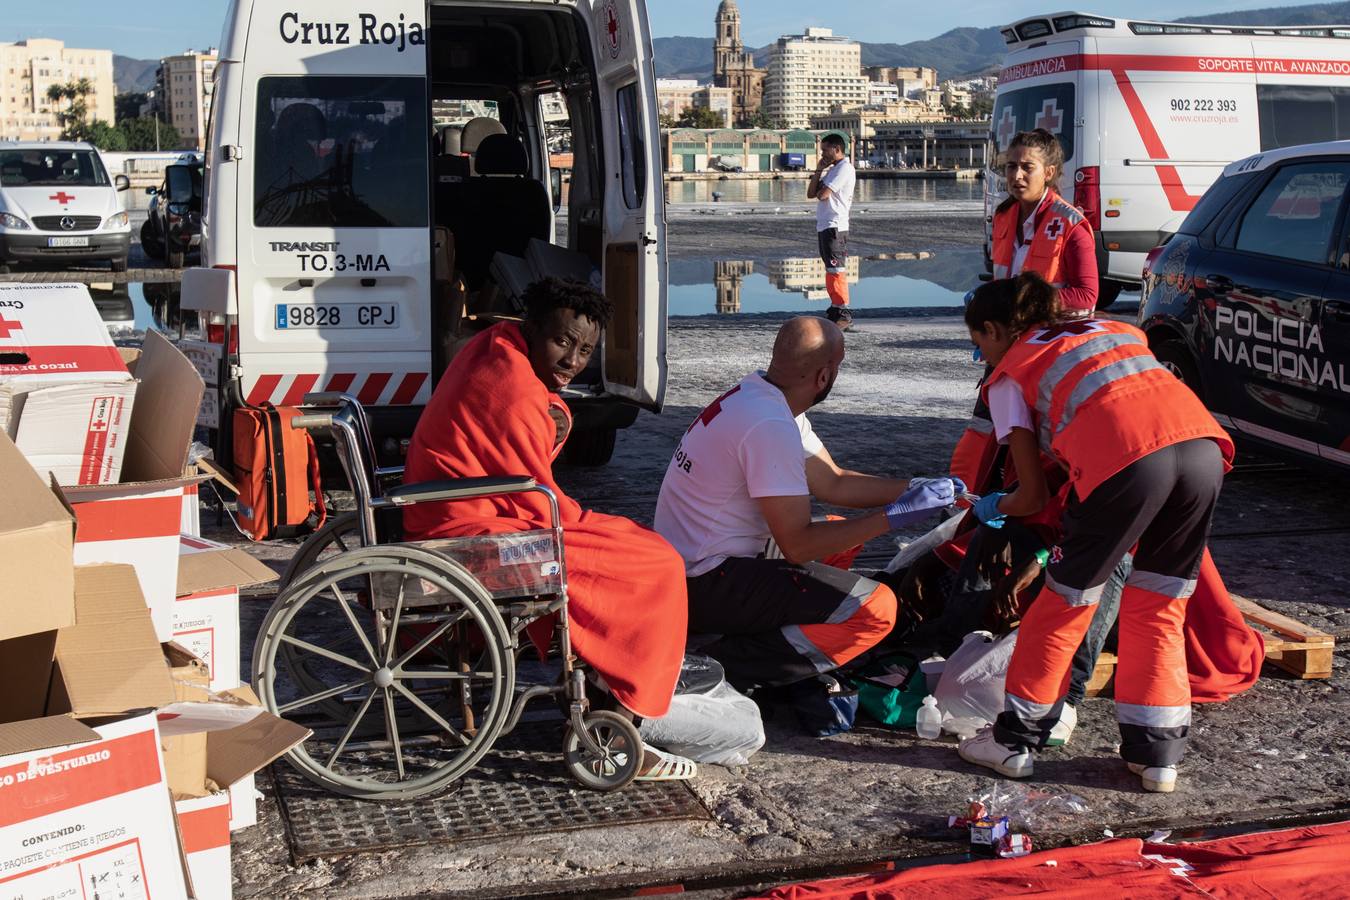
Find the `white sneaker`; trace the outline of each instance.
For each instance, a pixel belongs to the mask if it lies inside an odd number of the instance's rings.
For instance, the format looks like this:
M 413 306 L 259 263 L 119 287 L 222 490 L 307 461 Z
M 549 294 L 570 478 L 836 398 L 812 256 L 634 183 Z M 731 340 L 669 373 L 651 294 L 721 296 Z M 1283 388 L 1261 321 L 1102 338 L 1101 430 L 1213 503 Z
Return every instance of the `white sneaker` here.
M 1045 747 L 1058 747 L 1066 745 L 1069 741 L 1077 723 L 1077 708 L 1065 702 L 1063 706 L 1060 718 L 1051 730 Z
M 1009 778 L 1020 778 L 1030 776 L 1033 772 L 1034 757 L 1029 750 L 1013 750 L 999 743 L 994 736 L 992 727 L 986 727 L 978 732 L 975 736 L 961 741 L 957 750 L 962 759 L 970 763 L 992 769 Z
M 1130 771 L 1141 776 L 1142 784 L 1145 790 L 1151 792 L 1169 793 L 1174 791 L 1176 783 L 1177 771 L 1175 766 L 1150 767 L 1134 763 L 1127 763 Z

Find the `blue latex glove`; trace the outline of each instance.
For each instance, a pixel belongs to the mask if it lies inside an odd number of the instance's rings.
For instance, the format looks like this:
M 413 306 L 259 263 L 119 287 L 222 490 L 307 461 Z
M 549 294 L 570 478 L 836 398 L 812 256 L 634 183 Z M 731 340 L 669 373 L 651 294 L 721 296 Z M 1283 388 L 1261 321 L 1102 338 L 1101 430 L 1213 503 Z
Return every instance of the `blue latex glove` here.
M 895 501 L 886 507 L 885 513 L 891 529 L 898 529 L 926 518 L 937 510 L 951 506 L 955 502 L 958 479 L 944 478 L 915 478 L 910 480 L 908 489 Z
M 1006 492 L 995 492 L 983 496 L 973 505 L 972 509 L 977 518 L 984 524 L 992 528 L 1002 528 L 1006 521 L 1006 515 L 998 509 L 998 504 L 1001 499 L 1006 496 Z

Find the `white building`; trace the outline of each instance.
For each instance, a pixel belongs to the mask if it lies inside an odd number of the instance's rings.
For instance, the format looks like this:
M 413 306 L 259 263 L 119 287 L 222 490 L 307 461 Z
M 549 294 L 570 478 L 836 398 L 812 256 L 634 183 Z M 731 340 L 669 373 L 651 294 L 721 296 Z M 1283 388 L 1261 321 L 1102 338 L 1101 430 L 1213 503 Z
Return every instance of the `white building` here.
M 898 87 L 895 83 L 885 82 L 870 82 L 869 87 L 869 96 L 867 104 L 872 106 L 898 103 L 902 96 Z
M 699 88 L 698 81 L 691 79 L 657 79 L 656 86 L 657 102 L 659 114 L 678 119 L 685 109 L 694 107 L 694 94 Z
M 112 50 L 67 48 L 61 40 L 30 39 L 13 43 L 0 43 L 0 140 L 57 140 L 63 132 L 56 115 L 69 101 L 51 102 L 46 94 L 52 85 L 65 85 L 88 78 L 92 89 L 85 99 L 89 120 L 102 120 L 112 124 L 115 116 L 114 98 L 116 91 L 113 75 Z
M 183 138 L 185 146 L 200 149 L 204 148 L 211 103 L 217 57 L 215 47 L 204 51 L 187 50 L 182 54 L 161 59 L 161 67 L 157 77 L 158 103 L 166 122 L 174 127 Z
M 805 127 L 813 115 L 823 115 L 835 108 L 867 104 L 870 80 L 861 73 L 861 45 L 826 28 L 808 28 L 804 34 L 781 37 L 770 52 L 763 107 L 770 117 L 792 127 Z

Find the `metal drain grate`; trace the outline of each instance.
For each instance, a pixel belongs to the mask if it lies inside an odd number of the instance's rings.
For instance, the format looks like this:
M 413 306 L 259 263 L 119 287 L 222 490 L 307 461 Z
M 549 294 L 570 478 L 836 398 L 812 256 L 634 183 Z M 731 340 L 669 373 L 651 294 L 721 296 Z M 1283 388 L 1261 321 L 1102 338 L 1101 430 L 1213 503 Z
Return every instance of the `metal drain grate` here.
M 501 739 L 475 770 L 441 795 L 404 802 L 362 801 L 331 794 L 313 785 L 282 760 L 272 770 L 294 862 L 298 865 L 320 858 L 440 843 L 458 843 L 641 822 L 709 819 L 708 812 L 684 783 L 636 783 L 621 791 L 606 794 L 583 789 L 567 775 L 561 763 L 561 722 L 521 723 L 512 734 Z

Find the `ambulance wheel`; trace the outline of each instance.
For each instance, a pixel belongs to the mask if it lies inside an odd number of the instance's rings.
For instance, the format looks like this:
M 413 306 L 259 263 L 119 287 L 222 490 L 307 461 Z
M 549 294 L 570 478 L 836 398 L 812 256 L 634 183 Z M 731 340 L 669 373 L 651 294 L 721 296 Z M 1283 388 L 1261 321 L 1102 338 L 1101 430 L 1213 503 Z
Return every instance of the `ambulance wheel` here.
M 122 257 L 120 258 L 111 260 L 111 272 L 127 272 L 129 265 L 128 257 Z
M 616 444 L 617 428 L 599 428 L 574 431 L 568 438 L 563 451 L 564 461 L 570 465 L 582 467 L 595 467 L 607 464 L 611 460 Z
M 564 763 L 570 775 L 585 788 L 603 792 L 618 790 L 630 784 L 638 774 L 644 756 L 643 743 L 636 727 L 631 721 L 612 711 L 594 711 L 583 717 L 583 724 L 592 739 L 604 752 L 598 757 L 586 747 L 577 733 L 569 726 L 564 739 Z
M 265 709 L 310 727 L 314 736 L 287 753 L 288 759 L 307 779 L 335 793 L 361 798 L 406 800 L 441 790 L 471 770 L 494 743 L 509 717 L 515 677 L 510 635 L 490 595 L 466 569 L 443 557 L 417 547 L 397 544 L 357 549 L 323 562 L 302 575 L 280 595 L 263 622 L 253 656 L 254 683 Z M 366 584 L 376 585 L 377 595 L 362 603 L 355 596 Z M 425 652 L 437 646 L 458 648 L 439 656 Z M 293 662 L 301 660 L 304 673 L 297 678 Z
M 1196 364 L 1185 343 L 1177 339 L 1169 339 L 1160 341 L 1151 347 L 1158 361 L 1184 383 L 1203 401 L 1204 397 L 1203 389 Z
M 1099 280 L 1097 301 L 1096 306 L 1096 310 L 1106 310 L 1114 304 L 1122 290 L 1123 286 L 1121 283 L 1112 281 Z

